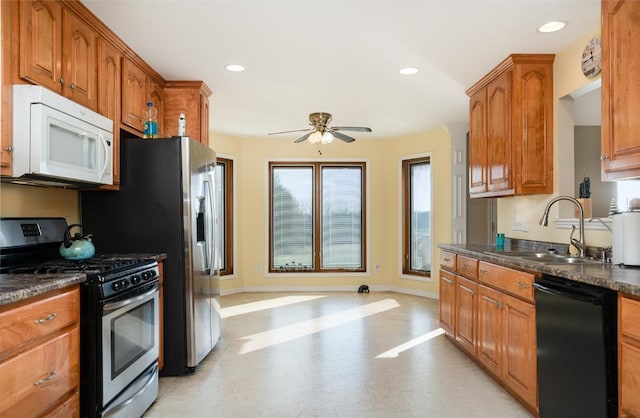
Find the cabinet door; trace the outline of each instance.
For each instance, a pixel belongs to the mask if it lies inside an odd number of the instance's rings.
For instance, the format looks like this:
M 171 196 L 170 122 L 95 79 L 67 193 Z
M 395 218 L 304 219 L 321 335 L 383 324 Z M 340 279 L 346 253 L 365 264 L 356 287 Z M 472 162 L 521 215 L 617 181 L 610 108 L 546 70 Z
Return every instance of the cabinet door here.
M 144 132 L 144 110 L 146 106 L 146 102 L 147 92 L 146 93 L 147 83 L 146 74 L 129 60 L 125 58 L 122 64 L 122 98 L 121 106 L 122 118 L 121 122 L 126 125 L 141 133 Z
M 122 57 L 120 53 L 117 49 L 104 39 L 100 38 L 97 43 L 98 49 L 98 94 L 97 111 L 112 120 L 114 124 L 113 141 L 113 177 L 114 185 L 118 185 L 120 181 L 120 139 L 119 130 L 121 113 L 120 109 L 121 87 L 121 65 Z
M 637 47 L 640 43 L 640 2 L 632 0 L 603 0 L 602 5 L 602 127 L 602 176 L 604 180 L 612 180 L 631 176 L 640 177 L 640 125 L 637 120 L 640 110 L 640 84 L 637 79 L 640 68 L 640 55 Z
M 479 287 L 478 312 L 478 360 L 483 364 L 496 376 L 500 377 L 502 373 L 502 328 L 503 306 L 501 293 L 494 290 L 481 284 Z
M 486 89 L 482 89 L 470 98 L 469 149 L 469 182 L 470 194 L 482 193 L 487 191 L 486 166 L 487 168 L 487 131 L 486 122 L 487 102 Z
M 511 158 L 511 122 L 512 118 L 511 107 L 511 97 L 512 71 L 506 71 L 487 86 L 487 160 L 486 164 L 487 190 L 491 192 L 508 190 L 512 188 Z
M 210 145 L 209 142 L 209 98 L 204 94 L 200 94 L 200 142 L 208 146 Z
M 478 289 L 477 283 L 466 279 L 460 276 L 456 276 L 455 313 L 455 338 L 461 347 L 474 356 L 476 356 L 477 326 L 477 311 Z
M 456 292 L 455 283 L 455 275 L 449 272 L 440 269 L 439 299 L 440 325 L 448 335 L 454 336 L 455 306 L 455 296 Z
M 640 376 L 640 340 L 636 344 L 632 344 L 624 342 L 620 343 L 619 363 L 624 366 L 619 368 L 620 372 L 620 392 L 619 396 L 620 410 L 620 416 L 625 417 L 640 417 L 640 381 L 637 376 Z
M 503 322 L 503 358 L 504 364 L 503 381 L 508 386 L 526 402 L 533 407 L 537 407 L 537 368 L 535 328 L 535 309 L 534 305 L 503 294 L 504 313 Z
M 163 122 L 164 118 L 164 106 L 165 102 L 163 89 L 160 85 L 151 80 L 152 79 L 147 78 L 148 82 L 147 91 L 147 100 L 153 103 L 156 108 L 158 112 L 157 118 L 158 126 L 158 137 L 169 137 L 174 134 L 165 131 Z
M 97 74 L 96 65 L 97 57 L 96 34 L 87 24 L 72 13 L 65 10 L 63 14 L 63 43 L 62 47 L 63 55 L 63 72 L 64 80 L 63 87 L 65 96 L 95 111 L 97 107 Z
M 19 73 L 20 77 L 32 83 L 41 85 L 57 92 L 62 92 L 62 43 L 61 39 L 62 29 L 62 12 L 60 3 L 49 1 L 20 1 L 20 29 L 19 42 L 20 46 L 19 61 Z

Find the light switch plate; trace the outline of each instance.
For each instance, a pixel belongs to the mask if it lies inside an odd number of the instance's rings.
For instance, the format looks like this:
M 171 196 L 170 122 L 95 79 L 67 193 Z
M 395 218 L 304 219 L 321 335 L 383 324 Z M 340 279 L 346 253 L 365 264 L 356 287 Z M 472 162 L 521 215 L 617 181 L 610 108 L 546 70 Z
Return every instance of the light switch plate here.
M 512 230 L 515 231 L 520 231 L 527 232 L 528 230 L 528 225 L 527 221 L 528 221 L 526 217 L 514 217 L 512 221 Z

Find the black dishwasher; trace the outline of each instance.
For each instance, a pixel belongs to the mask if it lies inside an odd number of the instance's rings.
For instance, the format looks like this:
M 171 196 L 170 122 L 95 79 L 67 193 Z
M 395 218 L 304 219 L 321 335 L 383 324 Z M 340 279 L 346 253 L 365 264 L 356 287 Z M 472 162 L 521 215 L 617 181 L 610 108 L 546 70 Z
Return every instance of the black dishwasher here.
M 572 417 L 617 418 L 617 295 L 615 291 L 546 275 L 534 282 L 536 311 L 537 348 L 539 401 L 540 418 Z

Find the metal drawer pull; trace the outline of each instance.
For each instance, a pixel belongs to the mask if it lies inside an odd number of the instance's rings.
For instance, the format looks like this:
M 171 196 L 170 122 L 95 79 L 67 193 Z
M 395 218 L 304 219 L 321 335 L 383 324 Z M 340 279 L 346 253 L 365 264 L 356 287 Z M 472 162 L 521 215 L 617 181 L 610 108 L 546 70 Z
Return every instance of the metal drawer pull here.
M 497 301 L 489 299 L 489 301 L 498 307 L 499 309 L 503 309 L 504 305 L 501 303 Z
M 442 280 L 447 283 L 449 284 L 453 284 L 453 281 L 447 278 L 443 277 L 441 277 L 441 281 Z
M 470 265 L 466 264 L 465 264 L 462 266 L 466 269 L 470 269 L 472 267 Z
M 530 286 L 526 284 L 521 282 L 517 282 L 517 286 L 520 288 L 524 289 L 528 289 Z
M 34 383 L 35 386 L 39 386 L 43 384 L 48 382 L 53 379 L 56 374 L 56 369 L 53 369 L 49 374 L 48 376 L 42 379 L 36 380 Z
M 43 319 L 39 319 L 33 321 L 37 325 L 51 321 L 57 317 L 57 315 L 54 311 L 54 313 L 52 313 L 47 317 Z
M 450 262 L 452 261 L 448 258 L 444 258 L 444 261 L 446 262 Z
M 489 271 L 481 269 L 478 271 L 482 274 L 488 274 L 489 272 Z

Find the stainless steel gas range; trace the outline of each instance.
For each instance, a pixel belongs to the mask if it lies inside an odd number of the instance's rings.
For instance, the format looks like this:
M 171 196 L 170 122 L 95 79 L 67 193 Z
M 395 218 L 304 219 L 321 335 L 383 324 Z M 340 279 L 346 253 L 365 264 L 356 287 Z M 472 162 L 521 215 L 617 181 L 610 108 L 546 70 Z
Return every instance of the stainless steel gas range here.
M 81 351 L 81 382 L 80 391 L 81 417 L 140 417 L 157 398 L 158 387 L 159 325 L 159 272 L 157 261 L 135 257 L 100 255 L 86 260 L 72 261 L 63 259 L 57 254 L 67 224 L 64 218 L 1 218 L 0 223 L 0 273 L 17 274 L 46 274 L 85 273 L 88 279 L 81 286 Z

